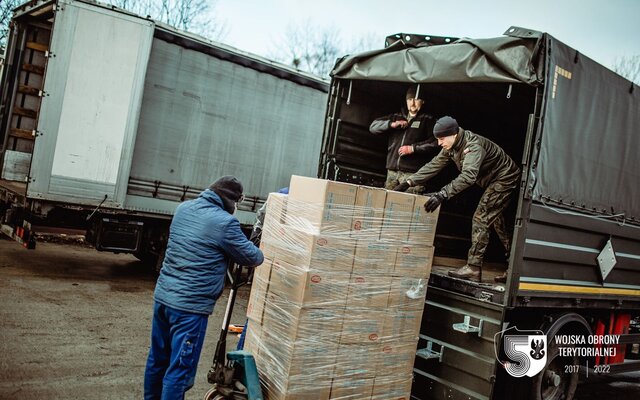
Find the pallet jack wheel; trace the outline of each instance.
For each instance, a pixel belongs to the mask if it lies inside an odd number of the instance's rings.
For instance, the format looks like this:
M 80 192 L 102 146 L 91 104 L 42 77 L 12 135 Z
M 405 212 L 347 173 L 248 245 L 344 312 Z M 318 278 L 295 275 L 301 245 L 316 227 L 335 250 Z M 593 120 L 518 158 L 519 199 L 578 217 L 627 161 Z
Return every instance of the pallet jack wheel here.
M 224 400 L 227 398 L 218 391 L 216 386 L 214 386 L 206 392 L 203 398 L 203 400 Z

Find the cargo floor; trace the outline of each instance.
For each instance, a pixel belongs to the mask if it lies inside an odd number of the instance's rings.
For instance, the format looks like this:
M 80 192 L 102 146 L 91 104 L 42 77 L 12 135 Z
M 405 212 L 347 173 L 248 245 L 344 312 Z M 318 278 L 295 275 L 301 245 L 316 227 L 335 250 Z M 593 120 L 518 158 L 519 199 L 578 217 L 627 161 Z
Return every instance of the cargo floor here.
M 430 286 L 437 287 L 486 301 L 502 305 L 504 297 L 505 285 L 494 281 L 494 277 L 503 273 L 506 268 L 506 264 L 496 263 L 484 263 L 481 282 L 473 282 L 468 280 L 449 277 L 448 272 L 457 269 L 465 264 L 464 260 L 449 258 L 435 257 L 432 268 L 429 283 Z

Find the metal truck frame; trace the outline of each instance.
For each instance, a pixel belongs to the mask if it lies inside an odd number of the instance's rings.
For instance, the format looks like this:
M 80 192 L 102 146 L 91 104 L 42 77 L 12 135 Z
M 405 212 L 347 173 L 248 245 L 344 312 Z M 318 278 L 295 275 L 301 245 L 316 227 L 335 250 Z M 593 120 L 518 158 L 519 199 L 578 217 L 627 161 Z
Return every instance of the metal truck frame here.
M 33 233 L 53 227 L 87 229 L 87 238 L 98 250 L 129 253 L 153 264 L 163 248 L 172 214 L 180 201 L 195 197 L 214 180 L 223 175 L 235 175 L 244 183 L 246 200 L 236 213 L 242 224 L 251 225 L 255 219 L 254 212 L 265 202 L 268 193 L 288 185 L 291 174 L 314 175 L 316 166 L 308 162 L 319 154 L 328 87 L 324 80 L 252 54 L 184 32 L 118 8 L 86 0 L 30 1 L 14 10 L 0 90 L 0 157 L 2 175 L 0 181 L 0 213 L 3 231 L 31 248 L 35 246 Z
M 446 270 L 465 263 L 469 242 L 471 218 L 481 192 L 470 188 L 442 205 L 435 240 L 436 256 L 429 284 L 415 366 L 412 399 L 572 399 L 580 370 L 593 374 L 640 370 L 638 353 L 640 314 L 640 146 L 640 88 L 547 34 L 513 26 L 502 37 L 476 40 L 401 33 L 387 38 L 386 48 L 339 59 L 333 71 L 318 177 L 382 187 L 385 179 L 386 138 L 372 136 L 367 129 L 374 118 L 397 111 L 404 102 L 404 94 L 409 84 L 419 84 L 428 111 L 438 117 L 451 114 L 463 127 L 499 143 L 522 168 L 521 184 L 510 211 L 513 227 L 512 246 L 507 262 L 501 265 L 509 271 L 506 286 L 488 282 L 476 283 L 447 277 Z M 527 365 L 520 359 L 506 356 L 504 342 L 508 336 L 525 336 L 525 348 L 532 334 L 546 338 L 547 360 L 542 371 L 530 377 L 523 374 Z M 616 355 L 588 356 L 605 345 L 555 342 L 561 336 L 592 338 L 620 334 Z M 435 193 L 458 172 L 452 167 L 427 184 Z M 487 268 L 505 261 L 503 248 L 492 246 L 485 260 Z M 574 355 L 573 349 L 582 346 L 587 356 Z

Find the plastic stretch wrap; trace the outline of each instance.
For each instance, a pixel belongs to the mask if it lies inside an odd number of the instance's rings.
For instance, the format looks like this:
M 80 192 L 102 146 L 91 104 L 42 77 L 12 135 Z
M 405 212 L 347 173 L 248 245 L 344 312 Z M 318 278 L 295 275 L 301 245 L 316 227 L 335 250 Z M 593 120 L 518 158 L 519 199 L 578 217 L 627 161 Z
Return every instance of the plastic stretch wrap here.
M 289 196 L 272 193 L 268 201 L 261 246 L 265 254 L 265 263 L 256 269 L 248 309 L 249 323 L 245 348 L 253 353 L 257 363 L 266 399 L 410 399 L 413 365 L 433 254 L 432 244 L 438 213 L 426 213 L 423 207 L 426 197 L 343 183 L 293 176 Z

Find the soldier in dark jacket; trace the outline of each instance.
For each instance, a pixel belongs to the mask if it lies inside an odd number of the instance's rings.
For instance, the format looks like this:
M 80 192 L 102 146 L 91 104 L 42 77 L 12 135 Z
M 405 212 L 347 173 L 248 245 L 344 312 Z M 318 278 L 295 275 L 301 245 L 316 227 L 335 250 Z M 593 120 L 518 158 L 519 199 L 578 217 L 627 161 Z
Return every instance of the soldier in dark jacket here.
M 171 224 L 166 253 L 154 293 L 154 309 L 151 336 L 151 345 L 146 366 L 144 384 L 144 400 L 159 399 L 183 399 L 185 392 L 192 387 L 206 331 L 208 319 L 218 298 L 223 291 L 227 267 L 229 260 L 241 265 L 254 267 L 263 263 L 263 253 L 242 233 L 238 219 L 232 215 L 243 196 L 243 187 L 237 179 L 231 176 L 224 176 L 216 181 L 197 198 L 180 204 L 176 210 Z
M 386 163 L 387 177 L 385 184 L 385 189 L 392 189 L 430 160 L 437 152 L 438 147 L 437 142 L 431 134 L 434 123 L 434 118 L 423 110 L 424 101 L 416 86 L 411 86 L 406 93 L 406 107 L 399 112 L 376 119 L 372 122 L 369 129 L 372 134 L 379 135 L 384 134 L 388 136 L 388 150 Z M 421 193 L 425 190 L 423 186 L 415 186 L 408 190 L 414 193 Z
M 433 133 L 442 149 L 439 154 L 394 189 L 404 191 L 408 188 L 426 182 L 444 168 L 449 162 L 453 162 L 461 173 L 438 192 L 432 195 L 425 205 L 425 209 L 430 212 L 434 211 L 443 201 L 452 197 L 474 184 L 482 187 L 484 191 L 472 219 L 471 247 L 468 253 L 467 264 L 456 271 L 450 271 L 449 275 L 460 278 L 481 280 L 481 267 L 490 236 L 490 227 L 494 228 L 506 250 L 510 251 L 510 236 L 506 230 L 503 213 L 509 203 L 511 195 L 518 186 L 520 170 L 513 160 L 498 145 L 486 138 L 469 131 L 461 129 L 454 118 L 447 116 L 436 121 Z M 506 273 L 495 280 L 502 282 L 506 280 Z

